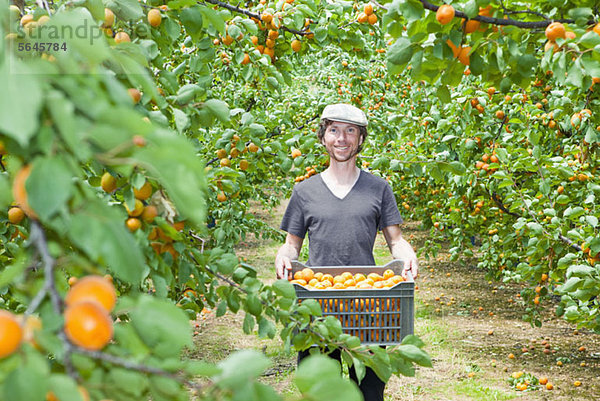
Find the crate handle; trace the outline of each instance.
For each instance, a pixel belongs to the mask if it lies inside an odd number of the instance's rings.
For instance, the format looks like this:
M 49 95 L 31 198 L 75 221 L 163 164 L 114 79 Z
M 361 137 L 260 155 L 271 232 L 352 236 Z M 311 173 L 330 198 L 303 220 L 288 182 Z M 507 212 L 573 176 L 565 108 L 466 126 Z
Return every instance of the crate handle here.
M 368 266 L 354 265 L 346 266 L 344 267 L 361 268 L 369 268 L 378 267 L 387 269 L 394 267 L 402 267 L 403 269 L 404 263 L 401 259 L 395 259 L 382 266 Z M 301 270 L 310 266 L 307 266 L 303 263 L 296 260 L 291 261 L 292 270 L 296 271 Z M 343 266 L 313 266 L 310 268 L 318 269 L 322 268 L 333 267 L 338 268 Z M 287 268 L 285 272 L 287 276 Z M 412 281 L 412 273 L 410 277 Z

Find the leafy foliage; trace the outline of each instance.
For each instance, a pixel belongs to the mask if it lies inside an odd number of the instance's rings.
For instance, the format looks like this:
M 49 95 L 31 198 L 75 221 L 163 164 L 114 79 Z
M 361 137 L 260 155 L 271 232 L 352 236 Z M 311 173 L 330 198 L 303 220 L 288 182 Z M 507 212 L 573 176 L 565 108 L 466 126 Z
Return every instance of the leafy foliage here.
M 252 267 L 237 258 L 232 249 L 247 233 L 281 239 L 281 234 L 247 213 L 251 202 L 273 207 L 298 182 L 324 169 L 328 163 L 315 135 L 320 112 L 327 103 L 350 102 L 369 112 L 369 138 L 361 157 L 362 167 L 389 180 L 405 217 L 420 219 L 433 235 L 421 255 L 435 255 L 442 240 L 451 240 L 454 257 L 473 254 L 473 244 L 480 245 L 480 266 L 493 276 L 531 284 L 522 292 L 527 320 L 539 326 L 538 312 L 547 296 L 561 296 L 557 313 L 574 323 L 598 330 L 598 264 L 600 256 L 597 164 L 599 121 L 597 86 L 600 75 L 598 11 L 595 1 L 534 0 L 525 11 L 521 2 L 477 0 L 451 2 L 457 16 L 444 26 L 435 20 L 436 5 L 420 0 L 383 1 L 363 23 L 364 4 L 305 0 L 247 3 L 171 1 L 94 0 L 85 2 L 17 2 L 20 6 L 0 7 L 2 38 L 0 120 L 0 218 L 0 300 L 4 309 L 41 316 L 42 329 L 16 353 L 0 361 L 0 382 L 5 399 L 43 399 L 50 390 L 60 399 L 79 399 L 78 383 L 96 399 L 183 399 L 189 385 L 203 398 L 280 399 L 276 393 L 256 380 L 269 363 L 262 355 L 245 350 L 216 365 L 181 360 L 181 350 L 191 343 L 186 319 L 209 305 L 220 316 L 227 311 L 245 313 L 243 331 L 265 337 L 280 336 L 286 345 L 304 349 L 315 343 L 325 352 L 340 347 L 344 361 L 362 371 L 369 365 L 385 380 L 392 374 L 414 375 L 414 365 L 432 366 L 420 340 L 408 336 L 402 345 L 386 351 L 362 346 L 358 338 L 343 334 L 338 320 L 320 317 L 319 304 L 296 304 L 294 290 L 287 282 L 261 283 Z M 67 278 L 91 273 L 111 273 L 120 292 L 114 341 L 99 355 L 74 348 L 61 337 L 61 297 L 68 290 Z M 353 399 L 357 393 L 352 384 L 336 377 L 336 368 L 316 355 L 299 368 L 296 384 L 306 398 Z M 546 41 L 543 30 L 554 20 L 561 20 L 575 36 Z M 24 218 L 10 217 L 13 202 L 22 194 L 35 214 Z M 32 166 L 24 187 L 10 190 L 23 166 Z M 148 10 L 160 9 L 160 25 L 149 23 Z M 211 382 L 201 389 L 189 381 L 195 375 Z M 114 189 L 102 184 L 107 173 L 114 178 Z M 135 195 L 149 182 L 151 196 Z M 245 366 L 244 375 L 232 374 L 233 366 Z M 136 202 L 148 213 L 135 216 Z M 300 40 L 300 48 L 292 49 L 292 39 Z M 319 376 L 311 366 L 323 366 Z

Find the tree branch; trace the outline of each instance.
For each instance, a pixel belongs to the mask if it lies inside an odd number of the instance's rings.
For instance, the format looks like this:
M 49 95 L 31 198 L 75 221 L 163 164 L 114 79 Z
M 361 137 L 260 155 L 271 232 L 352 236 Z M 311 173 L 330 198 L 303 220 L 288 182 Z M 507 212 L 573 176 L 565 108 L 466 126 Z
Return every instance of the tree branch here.
M 543 21 L 533 21 L 527 22 L 510 19 L 503 19 L 484 16 L 480 15 L 470 18 L 463 12 L 456 10 L 455 13 L 455 17 L 468 19 L 496 25 L 513 26 L 530 29 L 543 28 L 547 27 L 552 22 L 570 23 L 574 23 L 575 21 L 571 19 L 561 19 L 551 20 L 547 19 Z M 420 0 L 424 8 L 433 11 L 438 11 L 439 6 L 430 3 L 426 0 Z
M 180 382 L 182 382 L 181 377 L 175 374 L 162 369 L 137 363 L 106 353 L 98 351 L 91 351 L 77 346 L 71 345 L 71 352 L 88 356 L 94 359 L 105 361 L 114 365 L 123 367 L 130 370 L 135 370 L 144 373 L 158 375 L 170 378 Z M 196 386 L 187 381 L 182 381 L 187 385 Z M 200 389 L 199 385 L 197 389 Z
M 238 13 L 243 14 L 253 19 L 261 21 L 261 15 L 257 13 L 254 13 L 248 10 L 240 8 L 218 0 L 203 0 L 206 2 L 229 10 Z M 280 28 L 291 33 L 302 36 L 311 34 L 311 32 L 306 29 L 300 30 L 293 29 L 282 25 Z
M 549 18 L 548 17 L 538 12 L 532 10 L 528 8 L 527 10 L 520 10 L 512 11 L 506 8 L 503 1 L 501 0 L 500 3 L 505 15 L 518 14 L 522 14 L 522 13 L 535 15 L 539 17 L 543 18 L 547 20 Z
M 509 211 L 503 203 L 502 201 L 496 193 L 492 193 L 494 194 L 491 194 L 491 198 L 502 211 L 507 214 L 511 215 L 515 217 L 521 217 L 519 214 Z
M 58 315 L 62 314 L 63 301 L 56 290 L 54 275 L 54 271 L 55 261 L 48 251 L 47 242 L 43 228 L 37 220 L 32 220 L 31 229 L 31 234 L 30 238 L 40 256 L 41 256 L 43 265 L 45 282 L 43 287 L 30 304 L 26 312 L 28 315 L 34 312 L 42 301 L 46 294 L 49 294 L 54 311 Z M 71 361 L 70 354 L 71 344 L 61 330 L 58 335 L 65 347 L 64 365 L 68 375 L 76 380 L 80 378 Z
M 371 3 L 375 5 L 379 8 L 384 9 L 382 10 L 388 11 L 388 8 L 382 5 L 375 0 L 370 0 Z
M 62 300 L 56 291 L 55 287 L 54 274 L 53 276 L 55 262 L 54 258 L 49 253 L 47 246 L 47 242 L 44 231 L 40 223 L 36 220 L 32 220 L 31 229 L 31 234 L 30 239 L 39 255 L 41 256 L 42 260 L 45 281 L 44 286 L 40 292 L 45 293 L 38 301 L 39 293 L 34 299 L 38 304 L 33 308 L 31 307 L 32 303 L 28 309 L 29 315 L 35 310 L 47 292 L 50 296 L 51 301 L 55 313 L 60 314 L 62 313 Z

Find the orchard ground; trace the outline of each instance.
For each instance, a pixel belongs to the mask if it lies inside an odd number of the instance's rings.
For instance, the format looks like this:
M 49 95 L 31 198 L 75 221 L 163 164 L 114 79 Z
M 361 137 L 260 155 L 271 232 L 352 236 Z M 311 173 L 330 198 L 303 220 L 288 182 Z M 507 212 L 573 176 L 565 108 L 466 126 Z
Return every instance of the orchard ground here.
M 522 307 L 518 294 L 522 288 L 518 285 L 487 280 L 483 271 L 477 269 L 475 258 L 451 263 L 443 248 L 437 258 L 429 260 L 420 259 L 420 273 L 415 294 L 415 333 L 423 339 L 434 363 L 434 369 L 419 368 L 415 377 L 392 377 L 386 389 L 386 400 L 511 400 L 515 399 L 538 400 L 593 400 L 600 394 L 600 337 L 586 330 L 579 330 L 554 316 L 554 304 L 542 304 L 543 327 L 539 328 L 532 327 L 522 320 Z M 217 362 L 235 350 L 250 348 L 262 349 L 273 363 L 262 379 L 283 394 L 299 394 L 291 381 L 296 364 L 296 355 L 285 351 L 280 339 L 262 340 L 255 336 L 244 335 L 242 328 L 243 313 L 229 313 L 216 320 L 211 312 L 202 315 L 194 322 L 196 351 L 187 356 Z M 236 248 L 238 255 L 247 258 L 247 262 L 257 268 L 259 277 L 267 282 L 274 280 L 273 260 L 281 243 L 249 237 Z M 537 390 L 522 392 L 511 387 L 508 381 L 513 372 L 531 373 L 538 378 L 547 377 L 554 387 L 551 391 L 542 386 Z M 403 232 L 416 249 L 428 238 L 428 232 L 419 229 L 419 222 L 407 222 L 403 227 Z M 274 227 L 278 227 L 286 203 L 270 213 L 254 206 L 253 213 Z M 375 253 L 377 264 L 383 264 L 390 260 L 389 252 L 382 236 L 377 237 Z M 581 386 L 575 388 L 574 381 L 581 381 Z

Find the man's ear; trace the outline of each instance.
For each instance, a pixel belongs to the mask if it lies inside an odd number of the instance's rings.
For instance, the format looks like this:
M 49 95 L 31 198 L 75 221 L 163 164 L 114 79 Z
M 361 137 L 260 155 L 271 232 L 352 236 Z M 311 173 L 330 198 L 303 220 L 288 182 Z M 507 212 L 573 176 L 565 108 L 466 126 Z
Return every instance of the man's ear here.
M 359 138 L 359 146 L 362 145 L 362 144 L 364 140 L 364 136 L 362 134 Z

